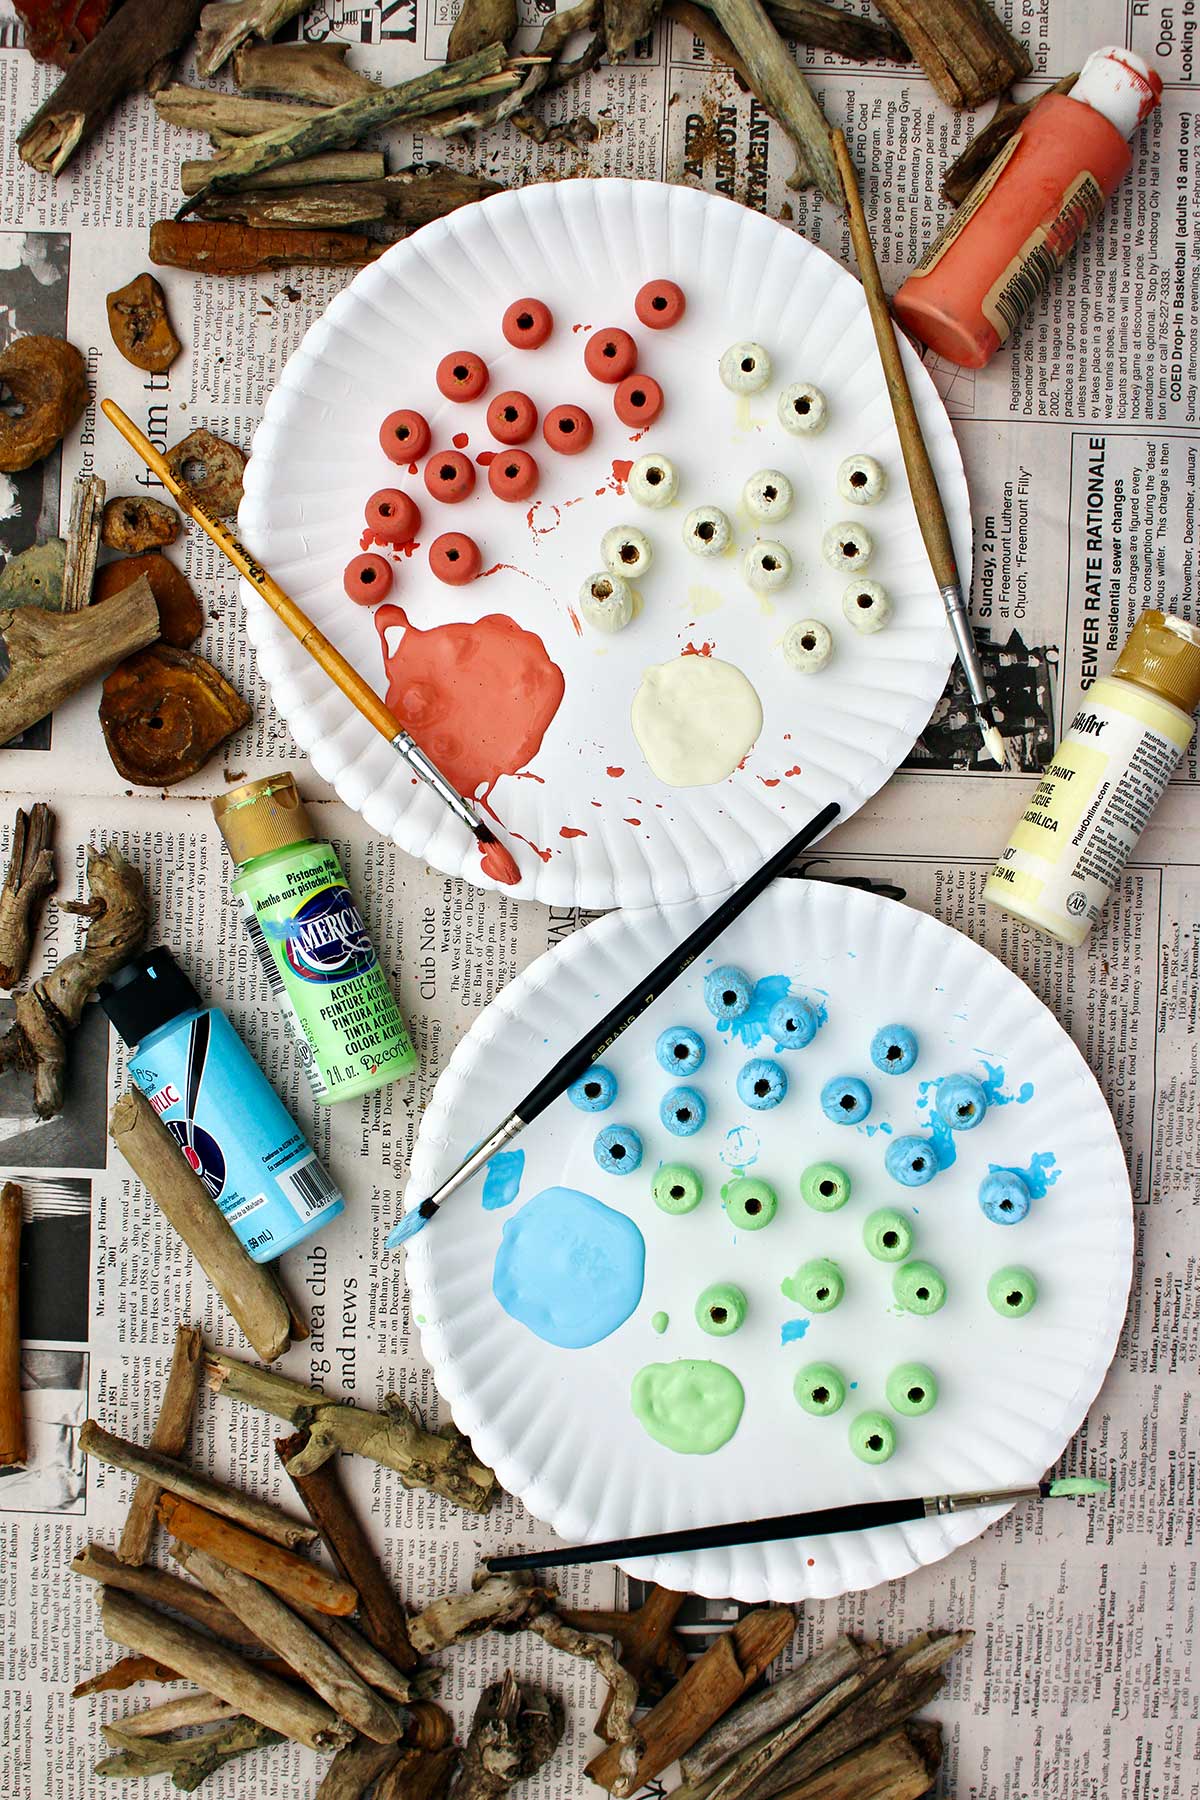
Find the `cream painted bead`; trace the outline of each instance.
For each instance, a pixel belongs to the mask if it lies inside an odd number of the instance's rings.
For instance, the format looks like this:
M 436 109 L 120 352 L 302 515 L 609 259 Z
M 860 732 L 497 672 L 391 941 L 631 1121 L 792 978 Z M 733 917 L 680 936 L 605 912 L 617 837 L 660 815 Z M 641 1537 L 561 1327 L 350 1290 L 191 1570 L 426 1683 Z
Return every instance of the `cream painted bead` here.
M 749 341 L 732 344 L 721 356 L 719 370 L 721 381 L 734 394 L 751 394 L 761 391 L 771 380 L 771 362 L 769 354 L 762 345 Z
M 832 526 L 825 532 L 822 542 L 822 554 L 829 567 L 848 575 L 866 569 L 873 552 L 873 540 L 864 527 L 854 522 L 842 521 Z
M 819 621 L 809 619 L 797 622 L 790 626 L 783 639 L 783 655 L 788 664 L 800 673 L 816 673 L 827 665 L 833 655 L 833 638 L 827 627 Z
M 728 549 L 732 538 L 731 526 L 727 517 L 720 509 L 710 506 L 700 506 L 688 513 L 683 526 L 683 539 L 687 548 L 700 557 L 713 557 L 721 554 Z
M 778 404 L 778 417 L 785 429 L 796 435 L 815 434 L 823 429 L 827 418 L 827 402 L 822 391 L 806 381 L 789 385 L 780 393 Z
M 766 593 L 778 590 L 790 579 L 792 568 L 791 555 L 783 544 L 768 540 L 762 540 L 751 547 L 743 557 L 742 574 L 748 585 L 757 592 Z
M 786 475 L 775 469 L 762 469 L 750 476 L 744 485 L 743 500 L 747 510 L 757 520 L 771 522 L 784 518 L 791 512 L 794 502 L 793 485 Z
M 634 612 L 633 595 L 629 585 L 620 575 L 604 570 L 589 577 L 582 585 L 579 598 L 580 610 L 584 618 L 598 630 L 611 633 L 623 629 L 632 619 Z
M 887 488 L 887 475 L 881 464 L 873 457 L 860 453 L 848 457 L 840 464 L 837 474 L 837 485 L 840 496 L 847 501 L 859 505 L 872 505 L 881 498 Z
M 610 571 L 629 580 L 636 580 L 647 572 L 653 560 L 653 547 L 648 537 L 638 527 L 618 526 L 605 531 L 601 543 L 602 560 Z
M 631 468 L 627 483 L 628 493 L 640 505 L 654 509 L 665 507 L 675 499 L 678 491 L 678 476 L 674 466 L 667 458 L 648 453 L 637 460 Z
M 855 630 L 863 634 L 872 634 L 882 629 L 890 620 L 893 610 L 891 599 L 882 585 L 873 580 L 864 579 L 849 584 L 844 591 L 842 604 L 845 617 Z

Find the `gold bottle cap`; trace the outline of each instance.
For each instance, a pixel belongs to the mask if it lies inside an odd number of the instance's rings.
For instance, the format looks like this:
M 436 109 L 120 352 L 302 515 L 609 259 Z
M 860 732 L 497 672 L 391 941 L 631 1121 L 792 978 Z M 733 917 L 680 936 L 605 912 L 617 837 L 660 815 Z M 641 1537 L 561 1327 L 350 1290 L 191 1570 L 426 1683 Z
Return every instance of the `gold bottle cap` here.
M 1191 715 L 1200 704 L 1200 627 L 1174 614 L 1148 608 L 1138 618 L 1114 666 L 1113 675 L 1137 682 Z
M 292 774 L 281 773 L 248 783 L 214 799 L 212 805 L 214 817 L 235 862 L 240 865 L 269 852 L 317 837 Z

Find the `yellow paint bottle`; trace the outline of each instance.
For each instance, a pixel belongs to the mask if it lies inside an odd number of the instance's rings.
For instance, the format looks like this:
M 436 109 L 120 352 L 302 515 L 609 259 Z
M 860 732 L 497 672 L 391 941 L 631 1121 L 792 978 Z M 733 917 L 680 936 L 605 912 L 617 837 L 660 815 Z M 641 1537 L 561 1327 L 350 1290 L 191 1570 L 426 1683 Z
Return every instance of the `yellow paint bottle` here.
M 1191 739 L 1200 698 L 1200 627 L 1171 614 L 1147 609 L 1136 622 L 1110 674 L 1091 684 L 984 888 L 984 899 L 1073 946 L 1081 945 L 1100 916 L 1115 883 Z

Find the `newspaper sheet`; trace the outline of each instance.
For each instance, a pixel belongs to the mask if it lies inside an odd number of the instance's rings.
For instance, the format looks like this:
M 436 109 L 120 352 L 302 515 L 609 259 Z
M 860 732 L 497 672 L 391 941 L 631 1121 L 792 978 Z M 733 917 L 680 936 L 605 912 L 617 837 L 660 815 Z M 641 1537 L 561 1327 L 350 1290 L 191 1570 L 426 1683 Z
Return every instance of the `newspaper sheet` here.
M 824 845 L 820 874 L 874 880 L 987 944 L 1043 998 L 1079 1043 L 1111 1104 L 1134 1180 L 1138 1252 L 1134 1294 L 1116 1361 L 1081 1436 L 1118 1478 L 1112 1511 L 1013 1516 L 941 1565 L 882 1589 L 803 1609 L 797 1656 L 845 1625 L 890 1640 L 932 1624 L 976 1629 L 937 1711 L 948 1732 L 942 1791 L 966 1800 L 1200 1797 L 1200 1696 L 1193 1665 L 1197 1621 L 1196 1208 L 1200 1198 L 1200 774 L 1193 746 L 1089 946 L 1072 954 L 982 908 L 981 884 L 1070 712 L 1147 604 L 1195 613 L 1198 334 L 1197 17 L 1192 0 L 1100 0 L 1090 8 L 1015 0 L 998 8 L 1032 47 L 1035 93 L 1104 42 L 1126 42 L 1150 59 L 1166 85 L 1124 186 L 1012 345 L 979 374 L 929 363 L 954 419 L 972 492 L 976 549 L 972 610 L 1021 773 L 986 773 L 955 682 L 890 787 Z M 423 1103 L 461 1032 L 514 973 L 584 921 L 449 882 L 376 838 L 311 774 L 256 677 L 231 574 L 195 532 L 173 551 L 210 606 L 202 648 L 255 703 L 255 721 L 201 775 L 164 796 L 126 790 L 100 750 L 92 690 L 3 750 L 3 852 L 15 805 L 46 797 L 58 813 L 59 883 L 38 952 L 42 968 L 69 952 L 78 927 L 59 902 L 82 890 L 85 843 L 112 839 L 142 866 L 155 899 L 155 929 L 231 1016 L 344 1185 L 355 1230 L 332 1231 L 289 1259 L 288 1279 L 312 1329 L 284 1366 L 370 1405 L 396 1389 L 436 1423 L 443 1411 L 410 1325 L 399 1258 L 382 1256 Z M 110 1660 L 90 1597 L 65 1569 L 81 1542 L 114 1540 L 131 1483 L 81 1459 L 78 1428 L 88 1414 L 135 1438 L 149 1434 L 176 1319 L 199 1319 L 212 1343 L 237 1347 L 233 1324 L 106 1142 L 106 1110 L 123 1083 L 123 1057 L 93 1005 L 74 1040 L 66 1111 L 39 1125 L 24 1076 L 0 1075 L 0 1168 L 26 1187 L 25 1376 L 30 1468 L 0 1477 L 0 1791 L 32 1800 L 78 1800 L 97 1791 L 98 1722 L 123 1711 L 127 1696 L 73 1703 L 71 1686 Z M 163 127 L 143 96 L 127 103 L 56 183 L 16 160 L 14 136 L 57 77 L 22 49 L 20 27 L 0 2 L 0 345 L 28 331 L 65 333 L 86 353 L 94 391 L 112 394 L 160 445 L 201 424 L 246 444 L 284 360 L 345 280 L 341 272 L 299 271 L 239 281 L 163 277 L 185 352 L 166 376 L 141 375 L 111 345 L 103 306 L 113 271 L 143 268 L 148 224 L 174 210 L 180 159 L 207 154 L 207 139 Z M 204 797 L 226 781 L 293 765 L 346 864 L 422 1052 L 420 1083 L 317 1113 L 230 905 L 226 869 Z M 591 118 L 600 135 L 583 150 L 490 133 L 474 166 L 507 183 L 582 172 L 662 177 L 718 190 L 790 224 L 851 265 L 844 223 L 819 196 L 786 188 L 791 153 L 774 124 L 686 29 L 667 24 L 616 69 L 602 67 L 551 99 L 548 118 Z M 916 67 L 857 66 L 805 48 L 795 52 L 861 168 L 885 283 L 894 288 L 944 218 L 939 175 L 979 122 L 944 108 Z M 482 1526 L 362 1465 L 345 1468 L 358 1505 L 410 1604 L 466 1583 L 481 1549 L 543 1541 L 542 1529 L 509 1499 Z M 580 1796 L 599 1694 L 593 1677 L 532 1641 L 480 1639 L 447 1657 L 446 1701 L 464 1725 L 479 1688 L 509 1662 L 565 1694 L 570 1721 L 562 1752 L 527 1790 L 545 1800 Z M 395 81 L 441 59 L 456 0 L 319 0 L 289 32 L 347 43 L 353 67 Z M 0 482 L 0 557 L 62 528 L 73 475 L 96 468 L 114 493 L 154 487 L 92 409 L 65 454 Z M 271 1422 L 206 1399 L 197 1426 L 197 1457 L 281 1496 Z M 205 1787 L 220 1798 L 312 1791 L 318 1759 L 291 1745 L 221 1771 Z M 564 1583 L 575 1604 L 625 1603 L 630 1583 L 602 1568 Z M 388 166 L 448 156 L 443 144 L 392 134 Z M 685 1616 L 698 1639 L 736 1607 L 692 1602 Z M 550 7 L 521 0 L 526 44 Z

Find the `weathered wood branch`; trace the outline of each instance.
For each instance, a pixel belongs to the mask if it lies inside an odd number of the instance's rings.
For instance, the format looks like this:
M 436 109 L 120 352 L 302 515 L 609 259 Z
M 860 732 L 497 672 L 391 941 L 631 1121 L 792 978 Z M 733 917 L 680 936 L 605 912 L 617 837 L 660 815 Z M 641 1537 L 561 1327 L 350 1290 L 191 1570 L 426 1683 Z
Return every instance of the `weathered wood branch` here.
M 357 267 L 375 259 L 387 247 L 362 234 L 335 231 L 259 230 L 230 224 L 166 220 L 155 222 L 150 228 L 149 259 L 158 266 L 177 268 L 199 273 L 237 275 L 271 272 L 292 267 Z
M 252 37 L 269 40 L 286 23 L 304 9 L 310 0 L 231 0 L 214 0 L 200 13 L 200 29 L 197 35 L 196 56 L 198 71 L 205 76 L 211 76 L 218 71 L 238 47 Z
M 371 181 L 380 179 L 387 173 L 383 152 L 349 151 L 330 153 L 265 171 L 241 184 L 236 192 L 289 188 L 328 183 Z M 180 184 L 185 195 L 197 192 L 216 174 L 220 173 L 223 158 L 204 160 L 187 160 L 181 165 Z
M 461 1773 L 455 1788 L 455 1800 L 499 1800 L 516 1782 L 536 1772 L 553 1755 L 561 1739 L 565 1722 L 562 1705 L 553 1697 L 517 1680 L 512 1671 L 506 1671 L 501 1680 L 485 1688 L 477 1705 L 464 1752 Z
M 318 43 L 248 44 L 239 47 L 233 58 L 233 77 L 242 93 L 257 96 L 278 96 L 322 106 L 335 105 L 364 94 L 381 91 L 381 84 L 346 64 L 347 44 L 335 42 Z
M 776 1795 L 776 1800 L 918 1800 L 933 1789 L 942 1758 L 942 1735 L 939 1725 L 914 1720 L 906 1726 L 862 1745 Z
M 668 0 L 662 9 L 665 16 L 680 24 L 703 42 L 715 60 L 731 68 L 744 89 L 749 89 L 750 79 L 744 63 L 724 31 L 713 16 L 694 0 Z
M 199 130 L 209 134 L 218 132 L 230 137 L 247 138 L 293 124 L 310 122 L 318 116 L 318 109 L 312 105 L 249 97 L 220 90 L 173 84 L 161 90 L 154 98 L 155 110 L 164 121 L 178 128 Z M 229 0 L 218 0 L 223 6 Z
M 375 1782 L 396 1764 L 404 1753 L 401 1744 L 379 1745 L 366 1738 L 356 1738 L 352 1743 L 339 1751 L 328 1767 L 315 1793 L 314 1800 L 359 1800 Z
M 518 22 L 518 8 L 515 0 L 462 0 L 462 4 L 450 32 L 446 59 L 448 63 L 458 62 L 493 43 L 507 47 L 516 33 Z
M 640 1702 L 647 1704 L 660 1698 L 688 1669 L 688 1657 L 672 1626 L 686 1595 L 655 1585 L 640 1608 L 625 1612 L 578 1610 L 556 1607 L 557 1614 L 565 1623 L 583 1631 L 612 1638 L 619 1644 L 622 1665 L 636 1679 Z M 599 1735 L 606 1736 L 607 1704 L 596 1727 Z
M 27 813 L 18 807 L 14 821 L 9 862 L 0 893 L 0 987 L 11 989 L 22 979 L 28 966 L 33 931 L 45 899 L 55 882 L 53 849 L 54 817 L 46 803 L 37 801 Z
M 1078 79 L 1078 71 L 1062 78 L 1049 89 L 1019 103 L 1002 98 L 989 122 L 978 131 L 946 171 L 942 179 L 941 193 L 953 205 L 960 205 L 1003 147 L 1046 92 L 1060 95 L 1068 93 Z
M 369 1685 L 408 1708 L 417 1688 L 357 1629 L 343 1618 L 319 1612 L 301 1602 L 293 1601 L 290 1607 Z M 430 1703 L 418 1700 L 417 1707 L 424 1707 Z M 410 1719 L 414 1709 L 409 1707 Z
M 101 1726 L 102 1733 L 108 1742 L 119 1746 L 129 1738 L 150 1736 L 203 1724 L 211 1724 L 238 1716 L 228 1704 L 205 1692 L 195 1692 L 167 1700 L 121 1716 Z
M 773 1734 L 847 1678 L 862 1674 L 881 1659 L 883 1652 L 877 1645 L 860 1646 L 844 1635 L 839 1637 L 796 1669 L 731 1710 L 680 1758 L 680 1768 L 686 1787 L 698 1786 L 723 1767 L 730 1759 L 763 1737 Z
M 354 1612 L 359 1596 L 350 1583 L 332 1575 L 313 1562 L 178 1496 L 166 1494 L 159 1501 L 159 1516 L 166 1530 L 176 1542 L 208 1553 L 271 1588 L 293 1605 L 299 1601 L 329 1615 L 346 1616 Z
M 79 612 L 51 611 L 32 605 L 0 610 L 0 635 L 4 639 L 10 670 L 0 684 L 0 743 L 6 743 L 54 710 L 74 692 L 159 636 L 158 613 L 148 582 L 141 579 L 106 603 L 102 613 L 89 608 Z
M 21 1350 L 19 1298 L 20 1244 L 23 1221 L 23 1191 L 19 1184 L 7 1180 L 0 1191 L 0 1467 L 21 1467 L 27 1460 L 27 1444 L 21 1388 Z
M 856 61 L 884 60 L 904 64 L 912 62 L 912 53 L 897 32 L 875 20 L 863 17 L 821 0 L 765 0 L 766 10 L 782 36 L 793 42 L 830 51 Z
M 176 1788 L 190 1792 L 224 1764 L 248 1751 L 280 1742 L 283 1735 L 249 1718 L 235 1714 L 213 1730 L 188 1738 L 145 1738 L 132 1735 L 117 1753 L 101 1760 L 95 1767 L 95 1773 L 108 1777 L 170 1775 Z
M 552 1602 L 554 1590 L 536 1584 L 532 1575 L 522 1572 L 490 1575 L 481 1569 L 475 1572 L 470 1592 L 441 1596 L 408 1621 L 409 1638 L 419 1655 L 428 1655 L 462 1639 L 473 1637 L 491 1629 L 518 1628 Z
M 203 1339 L 199 1326 L 178 1325 L 170 1365 L 157 1420 L 150 1441 L 150 1449 L 175 1457 L 181 1456 L 187 1448 L 195 1405 L 200 1386 Z M 146 1562 L 154 1537 L 157 1505 L 162 1491 L 154 1481 L 141 1478 L 135 1488 L 117 1547 L 117 1557 L 126 1563 L 139 1564 Z
M 514 116 L 527 114 L 529 102 L 540 92 L 560 83 L 554 78 L 556 62 L 572 36 L 597 25 L 601 14 L 601 0 L 577 0 L 577 4 L 550 17 L 540 34 L 532 59 L 519 75 L 514 75 L 509 90 L 499 98 L 461 111 L 449 110 L 429 128 L 433 136 L 446 137 L 486 130 Z M 581 71 L 585 60 L 581 56 L 571 72 Z M 457 65 L 460 70 L 469 67 L 469 60 Z M 447 100 L 447 107 L 457 106 L 457 102 Z
M 624 1774 L 632 1778 L 645 1746 L 632 1718 L 638 1704 L 638 1683 L 634 1675 L 624 1668 L 603 1638 L 568 1625 L 553 1609 L 524 1618 L 521 1628 L 532 1632 L 553 1648 L 592 1663 L 608 1686 L 609 1700 L 606 1715 L 606 1737 L 617 1748 L 619 1764 Z
M 273 190 L 243 190 L 217 195 L 200 205 L 198 216 L 206 220 L 221 219 L 259 228 L 296 227 L 321 230 L 384 220 L 411 230 L 501 190 L 503 184 L 441 166 L 405 171 L 373 181 L 311 185 Z
M 974 108 L 1004 92 L 1032 71 L 1032 62 L 1027 48 L 1012 36 L 986 0 L 877 0 L 878 9 L 906 42 L 942 99 L 954 108 Z
M 72 1690 L 72 1698 L 77 1699 L 102 1693 L 123 1691 L 144 1681 L 165 1684 L 183 1680 L 179 1673 L 151 1656 L 130 1655 L 120 1657 L 103 1669 L 77 1683 Z
M 751 87 L 792 143 L 797 157 L 796 171 L 788 178 L 787 185 L 793 189 L 815 184 L 828 200 L 842 207 L 842 191 L 833 153 L 828 124 L 810 85 L 783 42 L 759 0 L 705 0 L 745 64 Z
M 70 1566 L 73 1573 L 105 1586 L 125 1591 L 160 1608 L 171 1610 L 240 1647 L 255 1650 L 262 1648 L 260 1641 L 225 1607 L 196 1584 L 152 1565 L 138 1567 L 121 1563 L 106 1546 L 89 1542 L 76 1554 Z
M 80 475 L 74 480 L 66 541 L 60 611 L 78 613 L 90 604 L 102 531 L 106 491 L 106 485 L 101 477 Z
M 652 31 L 661 8 L 661 0 L 603 0 L 603 30 L 609 61 L 616 62 L 641 39 Z

